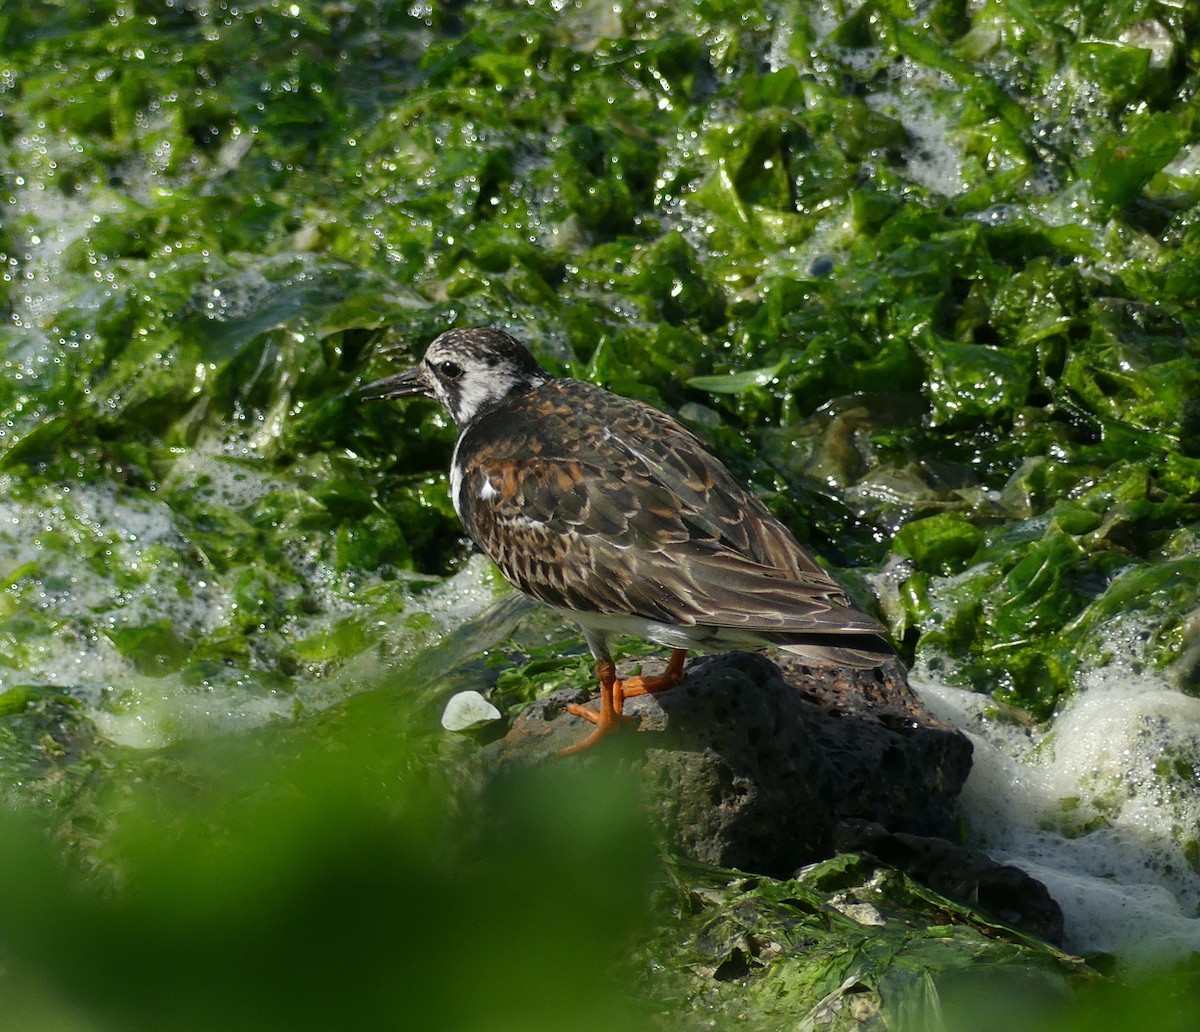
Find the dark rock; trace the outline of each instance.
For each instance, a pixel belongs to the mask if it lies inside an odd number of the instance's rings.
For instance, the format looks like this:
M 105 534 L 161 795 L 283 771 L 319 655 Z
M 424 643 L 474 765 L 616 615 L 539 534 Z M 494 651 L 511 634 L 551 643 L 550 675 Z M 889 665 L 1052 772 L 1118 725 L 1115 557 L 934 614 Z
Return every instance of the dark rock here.
M 970 768 L 971 744 L 962 734 L 933 717 L 908 687 L 898 661 L 868 672 L 809 668 L 786 656 L 778 665 L 760 654 L 734 652 L 693 661 L 683 684 L 674 689 L 629 701 L 625 711 L 636 721 L 639 734 L 617 734 L 594 749 L 562 762 L 589 763 L 597 754 L 617 752 L 637 767 L 648 805 L 674 847 L 701 862 L 784 877 L 803 863 L 831 854 L 835 824 L 843 818 L 863 818 L 892 830 L 924 835 L 948 833 L 957 796 Z M 545 697 L 524 712 L 505 739 L 484 749 L 485 766 L 534 763 L 583 738 L 591 726 L 564 711 L 568 702 L 583 700 L 583 693 L 564 691 Z
M 834 832 L 833 847 L 838 852 L 866 852 L 950 899 L 978 908 L 1002 923 L 1033 934 L 1050 943 L 1061 945 L 1064 931 L 1062 911 L 1043 884 L 1018 868 L 998 863 L 983 853 L 960 846 L 942 839 L 889 831 L 878 823 L 852 819 L 839 822 Z

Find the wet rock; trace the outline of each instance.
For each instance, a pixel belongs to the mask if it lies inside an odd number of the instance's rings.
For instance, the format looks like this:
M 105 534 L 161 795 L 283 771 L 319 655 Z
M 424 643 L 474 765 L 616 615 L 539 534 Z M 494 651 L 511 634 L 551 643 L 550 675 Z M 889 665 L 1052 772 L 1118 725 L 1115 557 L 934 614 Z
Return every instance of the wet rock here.
M 1002 923 L 1025 931 L 1056 945 L 1062 945 L 1064 928 L 1062 911 L 1043 884 L 1018 868 L 996 862 L 982 852 L 966 848 L 943 839 L 889 831 L 880 824 L 854 819 L 840 822 L 834 832 L 833 845 L 836 852 L 867 852 L 948 898 L 980 909 Z
M 683 684 L 669 691 L 628 701 L 626 709 L 640 733 L 615 735 L 593 750 L 561 762 L 588 763 L 616 754 L 635 767 L 645 788 L 646 804 L 675 849 L 701 862 L 784 877 L 803 864 L 832 853 L 837 821 L 858 817 L 892 830 L 921 835 L 948 834 L 956 799 L 970 767 L 971 744 L 962 734 L 933 717 L 908 687 L 899 662 L 867 672 L 810 668 L 787 656 L 776 663 L 759 654 L 736 652 L 692 661 Z M 524 712 L 506 737 L 483 751 L 487 766 L 536 762 L 583 737 L 591 726 L 564 711 L 567 703 L 585 699 L 583 692 L 561 691 L 547 696 Z

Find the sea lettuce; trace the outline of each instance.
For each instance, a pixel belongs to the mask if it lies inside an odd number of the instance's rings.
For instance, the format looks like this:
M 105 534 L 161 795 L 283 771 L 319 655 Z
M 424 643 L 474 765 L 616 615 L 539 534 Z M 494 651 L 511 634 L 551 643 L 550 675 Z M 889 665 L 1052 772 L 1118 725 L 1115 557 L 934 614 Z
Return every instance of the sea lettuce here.
M 48 0 L 0 12 L 0 747 L 4 796 L 42 812 L 78 865 L 154 870 L 154 850 L 114 846 L 113 820 L 145 777 L 186 795 L 197 770 L 182 740 L 261 728 L 314 735 L 340 706 L 375 689 L 418 695 L 405 770 L 437 767 L 439 701 L 462 686 L 491 691 L 508 714 L 548 683 L 587 681 L 581 642 L 516 615 L 465 630 L 453 607 L 499 590 L 474 567 L 448 497 L 446 467 L 455 432 L 432 402 L 363 405 L 358 386 L 412 362 L 447 325 L 494 324 L 522 336 L 552 371 L 584 377 L 680 414 L 820 556 L 888 623 L 904 656 L 1042 718 L 1064 702 L 1085 670 L 1124 650 L 1194 693 L 1200 491 L 1200 152 L 1196 149 L 1200 19 L 1195 5 L 1140 1 L 788 0 L 533 4 L 182 0 L 165 4 Z M 77 928 L 48 889 L 38 921 Z M 340 803 L 313 789 L 314 827 L 337 817 Z M 362 725 L 321 743 L 355 754 Z M 124 751 L 140 732 L 153 772 Z M 266 856 L 241 827 L 229 848 Z M 178 850 L 203 838 L 180 817 Z M 45 868 L 13 860 L 13 884 Z

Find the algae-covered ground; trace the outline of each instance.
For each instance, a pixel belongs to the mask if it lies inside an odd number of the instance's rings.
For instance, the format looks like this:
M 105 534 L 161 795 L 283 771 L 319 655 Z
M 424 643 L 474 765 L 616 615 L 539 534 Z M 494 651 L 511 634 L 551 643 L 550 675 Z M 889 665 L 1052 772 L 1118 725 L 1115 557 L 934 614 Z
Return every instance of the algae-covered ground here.
M 1194 696 L 1200 659 L 1200 8 L 1167 0 L 959 0 L 407 3 L 0 0 L 0 788 L 11 811 L 0 836 L 0 1026 L 77 1029 L 426 1025 L 439 1028 L 694 1027 L 736 1019 L 750 1027 L 986 1027 L 1014 996 L 1029 1006 L 1027 1027 L 1168 1024 L 1197 998 L 1185 973 L 1125 997 L 1070 959 L 853 861 L 794 885 L 744 881 L 658 860 L 617 769 L 589 780 L 561 768 L 464 800 L 452 775 L 475 741 L 441 732 L 440 707 L 459 688 L 486 690 L 505 713 L 548 685 L 586 682 L 589 666 L 579 637 L 516 602 L 464 542 L 446 493 L 453 429 L 431 404 L 361 405 L 359 384 L 409 362 L 448 325 L 496 324 L 525 339 L 548 366 L 677 412 L 885 619 L 908 661 L 1033 726 L 1067 710 L 1088 678 L 1117 663 Z M 1083 833 L 1117 821 L 1125 793 L 1151 792 L 1182 815 L 1165 833 L 1189 878 L 1200 866 L 1200 721 L 1173 737 L 1147 717 L 1147 784 L 1125 776 L 1047 817 Z M 855 885 L 885 917 L 862 925 L 818 898 Z M 1006 968 L 1039 980 L 1037 992 L 1004 981 Z

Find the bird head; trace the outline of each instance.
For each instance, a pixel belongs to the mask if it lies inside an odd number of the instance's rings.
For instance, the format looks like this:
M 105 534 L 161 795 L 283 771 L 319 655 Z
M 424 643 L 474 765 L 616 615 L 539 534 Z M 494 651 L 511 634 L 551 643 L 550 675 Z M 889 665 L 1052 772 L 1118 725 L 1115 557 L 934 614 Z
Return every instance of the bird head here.
M 460 430 L 514 392 L 524 392 L 551 378 L 524 345 L 503 331 L 487 328 L 452 329 L 437 337 L 430 345 L 420 363 L 412 368 L 368 384 L 362 391 L 362 400 L 383 400 L 416 395 L 433 398 L 445 407 Z

